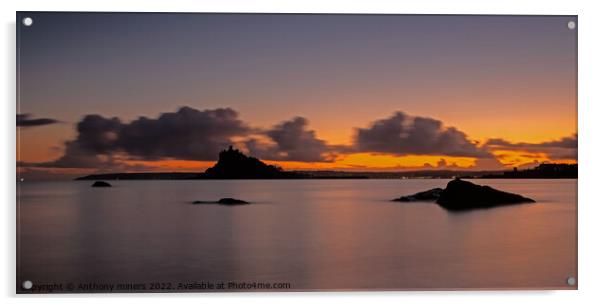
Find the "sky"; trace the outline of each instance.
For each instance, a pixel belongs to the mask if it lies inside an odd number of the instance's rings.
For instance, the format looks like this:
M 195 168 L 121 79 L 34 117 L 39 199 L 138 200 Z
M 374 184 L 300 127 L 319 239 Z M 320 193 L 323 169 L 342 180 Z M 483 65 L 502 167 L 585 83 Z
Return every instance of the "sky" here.
M 530 167 L 543 162 L 577 162 L 577 30 L 566 27 L 569 21 L 577 22 L 576 16 L 332 15 L 286 14 L 211 14 L 33 13 L 19 12 L 16 18 L 32 17 L 32 26 L 18 25 L 18 67 L 17 168 L 23 176 L 59 178 L 88 173 L 116 171 L 202 171 L 214 163 L 219 151 L 231 144 L 249 154 L 287 169 L 326 169 L 356 171 L 397 171 L 423 169 L 458 169 L 493 170 Z

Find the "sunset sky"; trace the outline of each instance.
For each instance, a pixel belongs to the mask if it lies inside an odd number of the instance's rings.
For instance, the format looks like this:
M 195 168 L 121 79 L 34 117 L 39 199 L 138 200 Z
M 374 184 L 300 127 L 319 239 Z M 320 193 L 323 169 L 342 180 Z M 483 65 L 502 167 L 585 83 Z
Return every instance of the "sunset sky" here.
M 397 171 L 421 169 L 461 169 L 488 170 L 532 166 L 541 162 L 577 162 L 577 30 L 566 27 L 569 21 L 578 22 L 575 16 L 441 16 L 369 15 L 185 14 L 140 14 L 18 13 L 17 21 L 28 15 L 35 21 L 30 28 L 18 23 L 18 144 L 17 153 L 18 171 L 25 177 L 60 178 L 95 172 L 128 171 L 202 171 L 214 163 L 219 151 L 230 144 L 265 161 L 289 169 L 331 169 L 355 171 Z

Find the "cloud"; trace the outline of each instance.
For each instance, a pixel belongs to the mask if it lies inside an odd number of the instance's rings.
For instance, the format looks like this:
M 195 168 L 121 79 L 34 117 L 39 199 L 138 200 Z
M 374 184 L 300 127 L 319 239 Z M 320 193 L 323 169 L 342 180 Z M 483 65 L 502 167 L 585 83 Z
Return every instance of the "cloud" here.
M 262 142 L 255 138 L 251 138 L 244 143 L 250 154 L 262 159 L 285 161 L 318 162 L 333 161 L 335 147 L 329 145 L 324 141 L 316 137 L 315 131 L 306 129 L 309 123 L 308 120 L 302 117 L 296 117 L 290 120 L 282 122 L 276 125 L 271 129 L 263 133 L 273 142 L 268 144 Z
M 53 124 L 59 122 L 58 120 L 47 118 L 36 118 L 38 119 L 31 118 L 31 114 L 17 114 L 16 117 L 16 126 L 19 127 L 27 127 L 40 126 Z
M 73 168 L 91 168 L 102 167 L 106 168 L 115 166 L 112 158 L 112 154 L 117 148 L 115 141 L 123 124 L 118 118 L 105 118 L 99 115 L 86 115 L 76 126 L 77 135 L 76 140 L 65 141 L 65 153 L 59 159 L 49 162 L 27 164 L 27 166 L 40 167 Z
M 444 127 L 442 121 L 426 117 L 412 117 L 400 112 L 396 112 L 391 117 L 375 121 L 367 128 L 357 128 L 355 138 L 355 149 L 360 152 L 367 152 L 386 153 L 398 155 L 441 155 L 461 157 L 490 157 L 491 155 L 488 151 L 468 139 L 466 134 L 453 127 Z
M 70 144 L 77 145 L 81 149 L 88 152 L 100 154 L 105 154 L 114 151 L 117 147 L 117 140 L 124 124 L 122 124 L 119 118 L 105 118 L 99 115 L 86 115 L 77 125 L 78 137 L 73 141 L 67 143 Z
M 214 160 L 220 151 L 232 143 L 232 138 L 247 135 L 251 130 L 238 117 L 237 112 L 229 108 L 224 108 L 200 111 L 189 107 L 183 107 L 174 113 L 163 113 L 156 119 L 141 117 L 122 127 L 117 140 L 117 146 L 130 155 L 147 159 L 153 159 L 170 158 L 188 160 Z
M 149 160 L 168 159 L 197 160 L 215 160 L 220 150 L 232 143 L 232 137 L 243 136 L 249 133 L 251 129 L 238 119 L 238 115 L 234 110 L 227 108 L 200 111 L 189 107 L 182 107 L 177 112 L 163 113 L 155 119 L 141 117 L 129 123 L 124 123 L 118 118 L 106 118 L 95 114 L 85 116 L 77 125 L 77 139 L 65 142 L 65 154 L 55 161 L 43 163 L 32 164 L 28 166 L 78 168 L 118 167 L 120 159 L 129 158 Z
M 410 116 L 398 111 L 388 118 L 375 121 L 365 128 L 356 128 L 354 141 L 350 146 L 332 145 L 317 137 L 316 132 L 310 129 L 308 119 L 297 117 L 279 123 L 268 129 L 260 129 L 251 127 L 241 120 L 237 112 L 229 108 L 199 110 L 189 107 L 182 107 L 176 111 L 163 113 L 154 118 L 140 117 L 127 123 L 116 117 L 110 118 L 95 114 L 86 115 L 76 124 L 77 137 L 64 143 L 64 154 L 54 161 L 39 163 L 19 162 L 19 167 L 78 168 L 109 170 L 129 169 L 133 161 L 170 160 L 214 161 L 221 150 L 232 144 L 244 149 L 251 155 L 264 160 L 310 162 L 332 162 L 342 154 L 365 153 L 390 154 L 398 156 L 411 155 L 433 155 L 476 158 L 475 169 L 496 169 L 504 166 L 490 152 L 497 150 L 523 151 L 523 155 L 543 151 L 552 159 L 576 158 L 577 146 L 577 135 L 540 143 L 512 143 L 500 138 L 488 140 L 483 146 L 471 141 L 465 133 L 453 127 L 447 127 L 440 121 L 432 118 Z M 452 168 L 458 167 L 443 160 L 431 167 Z M 28 119 L 29 115 L 25 114 L 23 119 Z
M 523 142 L 513 143 L 500 138 L 490 139 L 484 144 L 492 150 L 520 150 L 530 152 L 538 152 L 547 154 L 550 159 L 577 159 L 578 138 L 577 134 L 573 134 L 573 135 L 561 138 L 562 139 L 548 141 L 539 143 L 531 143 Z

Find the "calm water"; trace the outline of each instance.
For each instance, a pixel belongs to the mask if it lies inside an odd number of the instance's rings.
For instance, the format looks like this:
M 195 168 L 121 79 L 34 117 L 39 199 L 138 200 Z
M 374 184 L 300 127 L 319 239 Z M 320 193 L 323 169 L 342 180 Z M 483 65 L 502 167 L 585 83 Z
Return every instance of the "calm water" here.
M 115 181 L 112 188 L 101 189 L 89 187 L 92 182 L 20 182 L 18 209 L 18 283 L 31 279 L 35 284 L 50 283 L 106 282 L 110 283 L 235 281 L 246 282 L 289 282 L 292 290 L 337 289 L 566 288 L 566 278 L 577 273 L 576 180 L 476 180 L 472 181 L 537 199 L 538 203 L 456 213 L 450 213 L 432 203 L 395 203 L 387 200 L 403 195 L 445 185 L 448 180 L 292 180 L 274 181 Z M 235 197 L 255 202 L 247 206 L 190 205 L 192 200 L 216 200 L 223 197 Z

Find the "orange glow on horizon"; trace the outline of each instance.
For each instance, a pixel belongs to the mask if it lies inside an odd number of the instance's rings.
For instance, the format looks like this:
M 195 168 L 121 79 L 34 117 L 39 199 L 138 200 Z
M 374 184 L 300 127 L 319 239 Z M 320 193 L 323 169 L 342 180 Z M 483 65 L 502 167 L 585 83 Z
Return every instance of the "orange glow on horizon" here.
M 135 170 L 137 168 L 146 171 L 178 172 L 201 172 L 215 164 L 215 162 L 209 161 L 200 161 L 178 160 L 169 160 L 147 161 L 131 161 L 127 160 L 123 163 Z M 131 172 L 136 172 L 134 171 L 128 171 Z
M 440 169 L 470 170 L 476 166 L 478 158 L 464 157 L 454 157 L 438 155 L 418 155 L 396 156 L 387 154 L 365 153 L 341 154 L 334 162 L 306 162 L 262 160 L 267 164 L 278 166 L 285 170 L 299 170 L 303 171 L 318 170 L 357 171 L 394 171 Z M 201 172 L 214 165 L 216 161 L 165 160 L 150 161 L 134 160 L 120 160 L 121 167 L 117 169 L 108 169 L 104 172 Z M 535 163 L 542 163 L 546 162 L 576 164 L 578 160 L 566 159 L 551 159 L 546 153 L 538 152 L 503 150 L 497 150 L 493 152 L 497 160 L 506 168 L 525 166 L 531 167 Z M 71 168 L 16 167 L 18 172 L 22 172 L 28 169 L 43 170 L 51 173 L 70 174 L 77 174 L 90 173 L 101 169 Z M 473 170 L 497 170 L 495 169 L 478 169 Z
M 353 153 L 355 154 L 340 155 L 335 162 L 309 162 L 287 161 L 261 160 L 267 164 L 278 166 L 286 170 L 334 170 L 357 171 L 371 171 L 404 170 L 424 168 L 431 168 L 438 167 L 442 162 L 446 163 L 442 166 L 457 168 L 468 168 L 475 165 L 476 158 L 453 157 L 434 155 L 417 155 L 397 156 L 384 154 L 364 153 Z M 186 168 L 193 169 L 196 165 L 204 170 L 214 164 L 214 162 L 167 161 L 161 162 L 141 162 L 147 166 L 167 166 L 176 165 L 180 169 Z
M 522 165 L 529 165 L 535 163 L 559 163 L 576 164 L 578 160 L 570 159 L 553 159 L 548 156 L 548 154 L 541 152 L 532 152 L 520 150 L 496 150 L 492 152 L 496 158 L 503 164 L 507 167 L 518 167 Z

